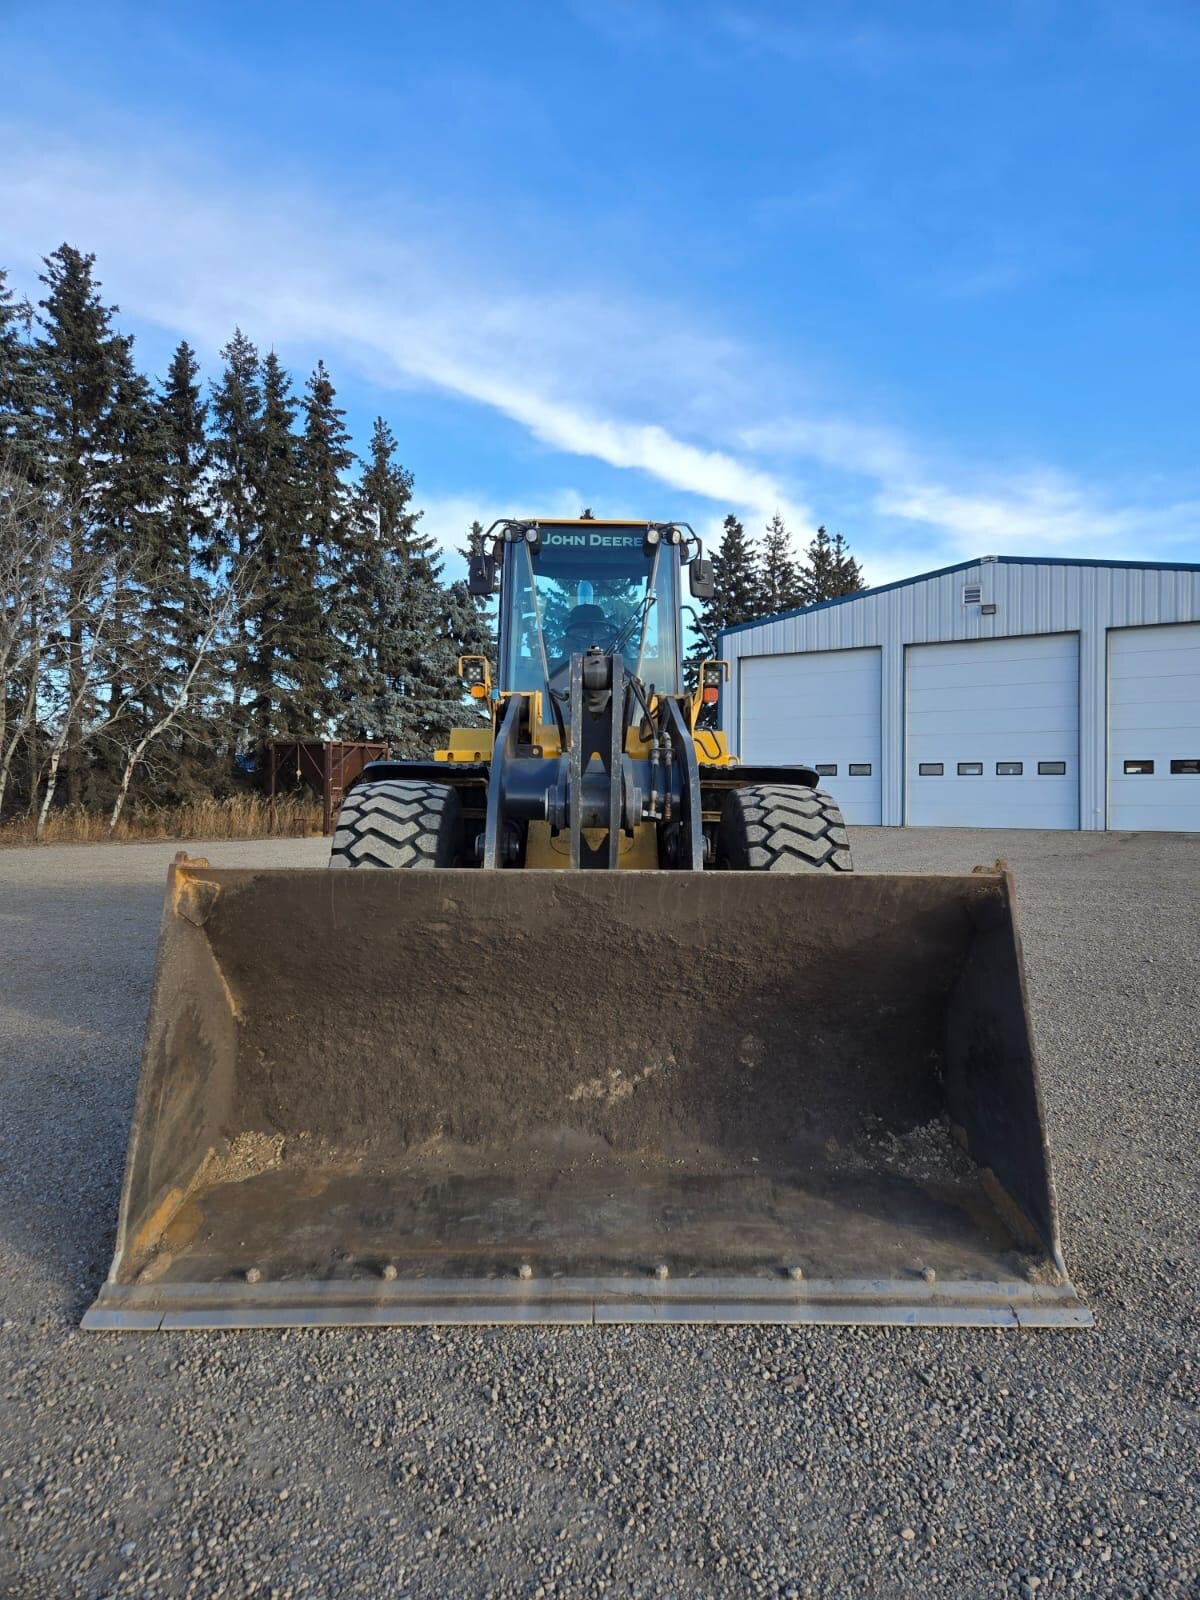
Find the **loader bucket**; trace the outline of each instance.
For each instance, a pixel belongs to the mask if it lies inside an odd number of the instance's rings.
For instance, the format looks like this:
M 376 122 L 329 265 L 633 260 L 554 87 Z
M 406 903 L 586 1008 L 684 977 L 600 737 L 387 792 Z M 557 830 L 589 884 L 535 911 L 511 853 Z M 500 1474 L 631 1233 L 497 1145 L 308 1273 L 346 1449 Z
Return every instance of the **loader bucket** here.
M 171 870 L 111 1273 L 83 1323 L 91 1329 L 490 1322 L 734 1321 L 1078 1326 L 1090 1321 L 1065 1272 L 1009 880 L 1003 873 L 933 876 L 648 872 L 218 870 L 187 862 Z

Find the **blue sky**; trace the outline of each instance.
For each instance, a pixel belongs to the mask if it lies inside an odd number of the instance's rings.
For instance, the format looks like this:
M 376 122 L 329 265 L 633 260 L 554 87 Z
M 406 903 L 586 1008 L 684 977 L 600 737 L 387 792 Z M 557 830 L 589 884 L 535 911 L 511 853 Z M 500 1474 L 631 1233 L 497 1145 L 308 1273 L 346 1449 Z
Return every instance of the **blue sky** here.
M 801 540 L 819 520 L 844 531 L 874 582 L 986 552 L 1200 560 L 1200 181 L 1200 9 L 1194 4 L 745 4 L 570 3 L 554 4 L 62 4 L 0 0 L 0 257 L 21 289 L 35 290 L 39 258 L 64 239 L 91 251 L 147 366 L 160 372 L 180 335 L 197 345 L 208 374 L 235 323 L 302 373 L 323 354 L 361 444 L 377 411 L 390 418 L 432 531 L 451 545 L 474 514 L 561 512 L 686 518 L 708 533 L 733 509 L 755 530 L 778 508 Z

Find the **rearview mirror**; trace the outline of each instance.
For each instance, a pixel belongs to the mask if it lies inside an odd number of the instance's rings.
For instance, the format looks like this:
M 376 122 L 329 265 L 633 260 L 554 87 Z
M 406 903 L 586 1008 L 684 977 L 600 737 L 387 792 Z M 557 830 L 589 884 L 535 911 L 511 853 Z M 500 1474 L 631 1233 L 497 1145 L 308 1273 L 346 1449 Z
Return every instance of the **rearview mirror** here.
M 468 568 L 468 593 L 475 597 L 488 597 L 494 592 L 496 563 L 492 556 L 482 553 L 470 556 Z
M 712 561 L 703 557 L 697 557 L 689 563 L 689 586 L 692 597 L 697 599 L 706 600 L 713 598 L 715 594 L 715 581 Z

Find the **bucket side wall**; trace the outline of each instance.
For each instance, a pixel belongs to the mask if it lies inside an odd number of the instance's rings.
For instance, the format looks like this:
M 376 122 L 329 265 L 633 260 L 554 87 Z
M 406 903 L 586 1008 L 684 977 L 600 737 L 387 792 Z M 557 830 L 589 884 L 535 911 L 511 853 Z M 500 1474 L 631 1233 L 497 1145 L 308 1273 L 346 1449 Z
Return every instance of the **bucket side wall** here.
M 1018 1215 L 1009 1219 L 1042 1247 L 1060 1271 L 1064 1271 L 1045 1117 L 1037 1071 L 1021 951 L 1010 888 L 1006 883 L 1004 895 L 993 904 L 982 900 L 974 911 L 980 927 L 947 1013 L 946 1053 L 946 1093 L 950 1118 L 964 1130 L 970 1155 L 979 1166 L 989 1170 Z
M 112 1279 L 128 1282 L 135 1278 L 159 1236 L 181 1205 L 210 1152 L 217 1147 L 230 1118 L 237 1051 L 237 1029 L 229 994 L 203 928 L 187 918 L 195 913 L 188 899 L 192 881 L 185 869 L 172 868 L 161 927 L 156 971 L 130 1139 Z

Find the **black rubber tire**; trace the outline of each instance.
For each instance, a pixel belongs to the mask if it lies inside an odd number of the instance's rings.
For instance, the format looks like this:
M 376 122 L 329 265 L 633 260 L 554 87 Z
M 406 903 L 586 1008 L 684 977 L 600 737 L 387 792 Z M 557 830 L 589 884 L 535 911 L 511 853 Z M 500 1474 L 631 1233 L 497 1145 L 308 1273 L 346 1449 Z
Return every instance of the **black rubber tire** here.
M 774 872 L 847 872 L 854 869 L 843 817 L 834 799 L 822 790 L 796 785 L 761 785 L 734 790 L 725 797 L 718 831 L 717 866 L 727 870 L 754 870 Z
M 388 779 L 359 784 L 346 795 L 339 813 L 330 856 L 330 868 L 425 869 L 454 867 L 463 864 L 463 814 L 458 790 L 450 786 L 427 782 Z

